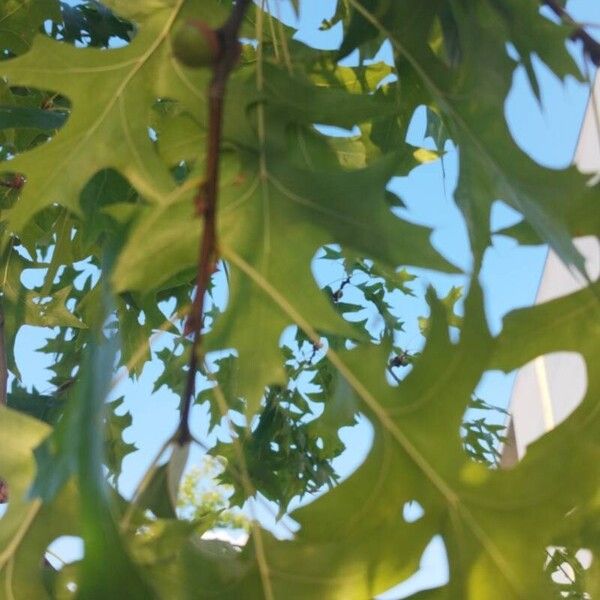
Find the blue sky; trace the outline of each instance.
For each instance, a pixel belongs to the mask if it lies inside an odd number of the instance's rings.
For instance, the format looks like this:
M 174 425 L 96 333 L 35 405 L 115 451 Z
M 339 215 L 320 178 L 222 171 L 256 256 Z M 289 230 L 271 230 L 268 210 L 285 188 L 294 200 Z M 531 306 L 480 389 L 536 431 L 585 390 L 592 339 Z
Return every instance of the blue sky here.
M 512 91 L 506 101 L 506 114 L 512 134 L 519 145 L 536 160 L 549 167 L 562 168 L 571 162 L 588 94 L 587 87 L 570 79 L 563 85 L 539 63 L 536 67 L 542 90 L 542 108 L 534 97 L 522 69 L 516 69 Z M 454 263 L 468 271 L 470 258 L 463 221 L 452 200 L 452 192 L 456 181 L 458 162 L 457 152 L 449 145 L 442 169 L 440 161 L 421 166 L 406 177 L 394 179 L 388 186 L 406 202 L 408 209 L 400 212 L 404 218 L 433 227 L 433 245 Z M 141 378 L 135 382 L 128 381 L 117 391 L 125 395 L 127 408 L 134 417 L 134 424 L 125 434 L 127 441 L 135 442 L 140 450 L 125 461 L 125 473 L 119 483 L 123 492 L 129 493 L 164 440 L 169 437 L 176 427 L 178 398 L 163 389 L 152 395 L 152 383 L 160 371 L 159 363 L 154 361 L 147 365 Z M 546 253 L 545 247 L 518 248 L 514 242 L 497 236 L 492 247 L 487 251 L 481 278 L 486 294 L 486 313 L 491 331 L 496 334 L 501 328 L 502 316 L 512 309 L 531 304 L 534 299 Z M 34 351 L 42 345 L 48 332 L 40 328 L 24 327 L 17 339 L 16 355 L 26 383 L 46 390 L 50 357 Z M 341 39 L 340 26 L 324 33 L 318 30 L 323 19 L 332 16 L 335 0 L 319 0 L 319 2 L 303 2 L 297 38 L 318 48 L 329 49 L 338 47 Z M 448 576 L 442 541 L 436 538 L 423 556 L 421 570 L 390 597 L 398 598 L 422 588 L 442 584 Z M 347 474 L 361 462 L 370 445 L 370 426 L 364 420 L 361 425 L 342 433 L 349 449 L 336 464 L 340 471 Z M 492 371 L 484 377 L 478 390 L 479 395 L 489 402 L 505 408 L 508 403 L 513 377 Z M 397 310 L 407 325 L 403 342 L 411 350 L 417 350 L 422 340 L 415 325 L 417 317 L 427 312 L 423 301 L 399 298 Z M 422 291 L 427 283 L 432 283 L 443 296 L 452 285 L 465 285 L 465 276 L 443 276 L 435 273 L 412 269 L 418 276 L 416 291 Z M 580 21 L 600 23 L 600 1 L 572 0 L 567 9 Z M 416 146 L 431 143 L 423 139 L 425 123 L 424 110 L 416 112 L 407 139 Z M 493 228 L 514 222 L 519 216 L 498 201 L 493 210 Z M 195 406 L 192 419 L 195 424 L 205 422 L 205 409 Z M 319 273 L 324 282 L 336 279 L 335 269 Z M 281 3 L 281 14 L 287 21 L 293 17 L 288 5 Z M 67 555 L 75 555 L 75 546 L 65 545 L 62 550 Z M 387 59 L 390 53 L 384 47 L 379 58 Z M 273 520 L 263 511 L 259 511 L 265 522 Z M 168 339 L 162 339 L 154 349 L 159 350 Z M 197 433 L 204 439 L 202 428 L 196 427 Z M 199 453 L 194 452 L 191 459 L 198 461 Z M 573 44 L 574 55 L 579 56 L 578 48 Z

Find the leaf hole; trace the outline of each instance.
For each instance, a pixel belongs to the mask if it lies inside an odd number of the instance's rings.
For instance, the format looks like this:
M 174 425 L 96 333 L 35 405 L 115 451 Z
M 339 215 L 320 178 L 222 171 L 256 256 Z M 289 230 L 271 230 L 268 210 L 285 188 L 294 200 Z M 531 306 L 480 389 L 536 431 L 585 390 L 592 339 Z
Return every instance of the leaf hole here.
M 405 521 L 409 523 L 413 523 L 421 519 L 425 515 L 425 511 L 419 502 L 415 500 L 406 501 L 403 507 L 403 517 Z
M 417 299 L 410 284 L 416 277 L 404 269 L 394 270 L 385 268 L 369 259 L 358 256 L 346 256 L 341 247 L 336 244 L 329 244 L 320 248 L 313 258 L 312 265 L 313 276 L 321 289 L 328 297 L 336 311 L 347 321 L 366 331 L 374 341 L 379 340 L 388 335 L 398 342 L 405 325 L 403 311 L 408 305 L 408 300 Z M 418 343 L 418 334 L 410 334 L 411 352 Z
M 492 400 L 487 395 L 489 388 L 480 384 L 469 400 L 460 428 L 460 434 L 466 455 L 472 461 L 490 468 L 496 468 L 500 465 L 507 437 L 507 411 L 493 403 L 499 400 L 495 396 Z M 506 393 L 510 390 L 510 379 L 505 377 Z M 466 474 L 476 475 L 475 471 L 467 469 Z M 486 381 L 485 375 L 482 381 Z
M 48 141 L 66 124 L 70 116 L 71 104 L 67 98 L 54 91 L 27 87 L 12 86 L 5 92 L 0 111 L 0 158 L 7 161 Z M 6 175 L 0 175 L 0 180 L 4 182 L 4 186 L 10 183 L 17 192 L 26 182 L 26 174 L 14 175 L 9 180 Z
M 44 572 L 44 583 L 50 597 L 55 598 L 75 598 L 78 589 L 77 582 L 79 578 L 80 562 L 84 555 L 84 547 L 83 540 L 76 536 L 62 536 L 57 538 L 47 547 L 42 565 Z
M 46 559 L 55 570 L 60 570 L 69 564 L 81 560 L 84 555 L 84 544 L 81 537 L 68 535 L 64 535 L 57 538 L 48 545 L 45 555 Z
M 53 39 L 81 48 L 91 47 L 95 48 L 114 49 L 129 45 L 135 36 L 136 28 L 132 23 L 116 15 L 108 8 L 99 2 L 60 2 L 60 19 L 47 19 L 44 23 L 44 32 Z
M 563 591 L 564 597 L 583 598 L 591 597 L 582 591 L 587 588 L 586 583 L 589 579 L 587 571 L 589 571 L 595 558 L 591 550 L 586 548 L 577 548 L 562 546 L 553 546 L 546 549 L 546 556 L 544 566 L 544 570 L 546 574 L 555 584 L 559 584 Z

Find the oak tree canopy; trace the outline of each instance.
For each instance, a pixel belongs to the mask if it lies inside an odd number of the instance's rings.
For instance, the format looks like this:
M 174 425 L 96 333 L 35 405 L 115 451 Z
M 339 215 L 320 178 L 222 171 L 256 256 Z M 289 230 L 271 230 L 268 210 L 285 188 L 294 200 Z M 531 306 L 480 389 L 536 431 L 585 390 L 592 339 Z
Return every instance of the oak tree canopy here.
M 288 12 L 311 9 L 311 1 L 189 0 L 112 0 L 62 3 L 56 0 L 4 0 L 0 5 L 0 168 L 1 338 L 0 477 L 4 512 L 0 520 L 0 598 L 34 600 L 48 598 L 368 600 L 413 575 L 430 540 L 441 535 L 448 557 L 449 583 L 412 598 L 490 600 L 594 597 L 599 591 L 600 372 L 597 367 L 600 308 L 597 282 L 557 300 L 508 313 L 498 336 L 489 332 L 479 274 L 493 235 L 509 236 L 522 245 L 548 245 L 573 271 L 586 272 L 573 238 L 598 234 L 600 187 L 573 168 L 554 170 L 538 165 L 513 139 L 504 114 L 516 67 L 524 68 L 534 93 L 541 94 L 533 62 L 538 59 L 559 78 L 587 78 L 567 48 L 573 39 L 591 66 L 600 62 L 599 45 L 563 9 L 564 2 L 527 0 L 343 0 L 321 28 L 343 31 L 340 47 L 327 52 L 296 40 Z M 524 459 L 511 469 L 498 468 L 503 427 L 464 416 L 470 410 L 493 411 L 474 391 L 486 370 L 511 372 L 539 356 L 560 350 L 580 353 L 587 365 L 587 393 L 570 418 L 529 447 Z M 427 291 L 428 314 L 419 322 L 426 343 L 418 354 L 398 343 L 403 321 L 392 299 L 413 294 L 411 268 L 461 272 L 431 244 L 431 229 L 415 223 L 388 186 L 390 180 L 443 157 L 450 146 L 459 148 L 459 176 L 452 198 L 464 219 L 472 256 L 468 287 L 440 298 L 432 288 Z M 132 420 L 115 394 L 123 380 L 136 380 L 150 361 L 161 366 L 153 388 L 168 388 L 179 397 L 179 425 L 131 495 L 116 485 L 134 445 L 125 433 Z M 224 521 L 218 501 L 184 514 L 180 509 L 182 475 L 191 447 L 219 458 L 220 480 L 231 487 L 230 506 L 253 505 L 293 519 L 299 528 L 281 540 L 252 517 L 244 547 L 201 536 Z M 47 327 L 47 342 L 40 351 L 53 357 L 48 391 L 23 386 L 14 342 L 24 326 Z M 337 473 L 334 462 L 346 449 L 339 430 L 366 419 L 374 432 L 366 458 L 351 475 Z M 575 562 L 570 553 L 582 547 L 595 553 L 591 568 L 558 587 L 549 572 Z M 84 558 L 63 566 L 47 550 L 61 536 L 81 537 Z M 499 199 L 523 216 L 518 224 L 499 232 L 490 230 L 491 206 Z M 431 149 L 406 142 L 411 119 L 425 106 Z M 319 287 L 315 272 L 335 267 L 342 278 Z M 405 514 L 412 502 L 423 508 L 417 520 Z

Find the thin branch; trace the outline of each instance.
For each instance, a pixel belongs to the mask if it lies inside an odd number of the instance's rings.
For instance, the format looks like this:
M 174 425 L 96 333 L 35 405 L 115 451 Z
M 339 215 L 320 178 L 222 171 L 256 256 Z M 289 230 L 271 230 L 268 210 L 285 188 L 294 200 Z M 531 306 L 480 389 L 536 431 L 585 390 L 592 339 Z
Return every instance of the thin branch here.
M 582 42 L 585 52 L 589 57 L 593 64 L 600 68 L 600 43 L 591 36 L 582 28 L 581 24 L 577 23 L 558 3 L 556 0 L 541 0 L 542 4 L 547 6 L 566 24 L 575 28 L 570 37 L 573 40 L 578 40 Z
M 197 215 L 203 218 L 203 232 L 199 250 L 196 292 L 192 308 L 186 324 L 186 333 L 193 333 L 193 341 L 186 384 L 182 402 L 182 406 L 177 438 L 180 445 L 191 441 L 189 422 L 191 408 L 195 394 L 195 381 L 201 349 L 204 299 L 218 260 L 216 221 L 220 154 L 223 114 L 223 107 L 227 81 L 239 58 L 240 53 L 239 32 L 246 12 L 253 0 L 237 0 L 228 19 L 216 32 L 219 42 L 219 51 L 213 67 L 213 76 L 208 89 L 209 108 L 205 179 L 199 187 L 195 200 Z
M 401 384 L 402 382 L 402 380 L 394 373 L 391 365 L 388 365 L 387 370 L 390 375 L 397 384 Z

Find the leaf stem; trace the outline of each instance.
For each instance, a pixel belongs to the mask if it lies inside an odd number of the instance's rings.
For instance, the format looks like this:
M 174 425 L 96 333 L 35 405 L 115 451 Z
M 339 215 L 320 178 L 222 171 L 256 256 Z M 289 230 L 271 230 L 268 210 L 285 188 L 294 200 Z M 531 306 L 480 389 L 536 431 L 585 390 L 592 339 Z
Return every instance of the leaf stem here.
M 239 32 L 246 12 L 253 0 L 237 0 L 228 19 L 217 31 L 220 46 L 218 55 L 213 68 L 213 76 L 209 85 L 208 94 L 209 109 L 205 177 L 198 189 L 195 199 L 196 212 L 203 220 L 203 232 L 199 249 L 196 292 L 191 312 L 188 316 L 185 329 L 187 334 L 193 334 L 193 341 L 177 436 L 178 443 L 182 445 L 191 441 L 189 422 L 191 408 L 195 394 L 195 381 L 201 347 L 204 300 L 212 274 L 216 267 L 218 257 L 216 223 L 221 138 L 222 134 L 223 108 L 227 81 L 240 56 Z

